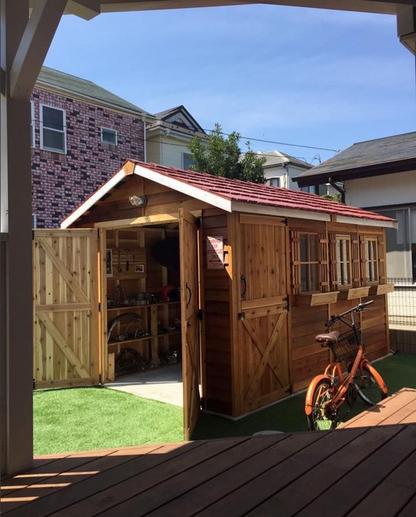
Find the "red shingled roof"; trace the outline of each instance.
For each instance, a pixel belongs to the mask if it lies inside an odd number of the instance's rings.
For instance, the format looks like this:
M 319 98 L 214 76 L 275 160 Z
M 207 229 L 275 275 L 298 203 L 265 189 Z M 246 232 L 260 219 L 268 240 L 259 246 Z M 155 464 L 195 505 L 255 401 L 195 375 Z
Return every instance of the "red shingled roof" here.
M 210 193 L 229 200 L 296 210 L 305 210 L 352 217 L 383 221 L 394 221 L 393 219 L 368 211 L 323 198 L 317 195 L 299 191 L 295 191 L 277 187 L 245 182 L 240 180 L 223 178 L 204 173 L 183 170 L 151 163 L 147 163 L 131 160 L 138 165 L 154 171 L 167 177 L 174 179 Z

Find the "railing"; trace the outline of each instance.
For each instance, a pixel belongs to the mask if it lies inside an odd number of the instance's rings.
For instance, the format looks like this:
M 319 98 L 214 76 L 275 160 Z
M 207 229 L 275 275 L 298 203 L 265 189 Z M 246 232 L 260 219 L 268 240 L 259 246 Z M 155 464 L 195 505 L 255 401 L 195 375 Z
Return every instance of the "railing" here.
M 393 292 L 388 294 L 388 302 L 389 324 L 407 327 L 416 327 L 416 283 L 410 278 L 389 278 L 387 283 L 392 283 L 395 287 Z

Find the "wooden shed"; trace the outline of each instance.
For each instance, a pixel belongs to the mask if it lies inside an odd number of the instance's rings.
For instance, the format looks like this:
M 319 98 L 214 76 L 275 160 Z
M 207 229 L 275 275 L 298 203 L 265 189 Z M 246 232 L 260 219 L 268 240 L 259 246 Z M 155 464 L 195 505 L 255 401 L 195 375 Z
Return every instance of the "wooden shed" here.
M 124 347 L 132 348 L 154 367 L 175 351 L 181 351 L 184 387 L 184 434 L 190 438 L 201 406 L 208 411 L 239 417 L 305 388 L 312 376 L 322 371 L 328 359 L 328 352 L 314 342 L 314 336 L 324 330 L 324 323 L 330 315 L 344 310 L 370 296 L 375 300 L 371 310 L 361 314 L 361 326 L 365 331 L 367 351 L 370 361 L 389 353 L 387 311 L 385 257 L 385 227 L 396 227 L 396 222 L 380 215 L 321 198 L 313 194 L 254 184 L 128 160 L 119 171 L 65 220 L 61 230 L 38 230 L 35 239 L 35 376 L 38 386 L 106 382 L 114 377 L 115 357 Z M 109 322 L 126 312 L 139 315 L 142 327 L 134 336 L 129 335 L 119 317 L 121 340 L 108 339 Z M 177 299 L 173 287 L 180 287 Z

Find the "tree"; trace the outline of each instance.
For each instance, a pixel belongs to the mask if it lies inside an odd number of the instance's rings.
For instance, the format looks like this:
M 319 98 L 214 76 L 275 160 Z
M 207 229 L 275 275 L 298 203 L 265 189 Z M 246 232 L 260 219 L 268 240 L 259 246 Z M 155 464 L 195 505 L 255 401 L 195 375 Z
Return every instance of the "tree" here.
M 238 132 L 232 132 L 226 139 L 222 133 L 222 129 L 219 124 L 215 124 L 215 129 L 210 132 L 205 144 L 199 136 L 195 136 L 188 145 L 195 163 L 191 168 L 196 171 L 203 172 L 232 179 L 237 179 L 259 183 L 264 183 L 264 174 L 262 166 L 266 159 L 258 157 L 250 148 L 250 142 L 246 142 L 247 149 L 246 153 L 242 154 L 239 144 L 241 136 Z

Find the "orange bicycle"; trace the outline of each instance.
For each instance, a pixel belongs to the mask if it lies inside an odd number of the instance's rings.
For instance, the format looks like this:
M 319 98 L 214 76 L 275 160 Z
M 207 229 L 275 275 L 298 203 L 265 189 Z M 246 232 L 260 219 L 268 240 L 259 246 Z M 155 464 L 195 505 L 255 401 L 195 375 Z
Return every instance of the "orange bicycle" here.
M 326 324 L 328 333 L 317 335 L 315 339 L 323 347 L 328 347 L 332 352 L 333 360 L 327 367 L 323 375 L 316 376 L 309 385 L 306 396 L 305 409 L 309 430 L 323 430 L 334 429 L 341 421 L 340 408 L 346 401 L 350 408 L 354 405 L 358 395 L 366 404 L 373 405 L 387 397 L 388 389 L 381 376 L 365 357 L 361 329 L 355 325 L 354 314 L 363 311 L 373 300 L 361 304 L 337 316 L 332 316 Z M 340 335 L 337 331 L 332 330 L 335 322 L 341 322 L 348 326 L 350 330 Z M 346 315 L 351 315 L 351 322 L 345 320 Z M 343 371 L 342 364 L 346 364 L 346 372 Z

